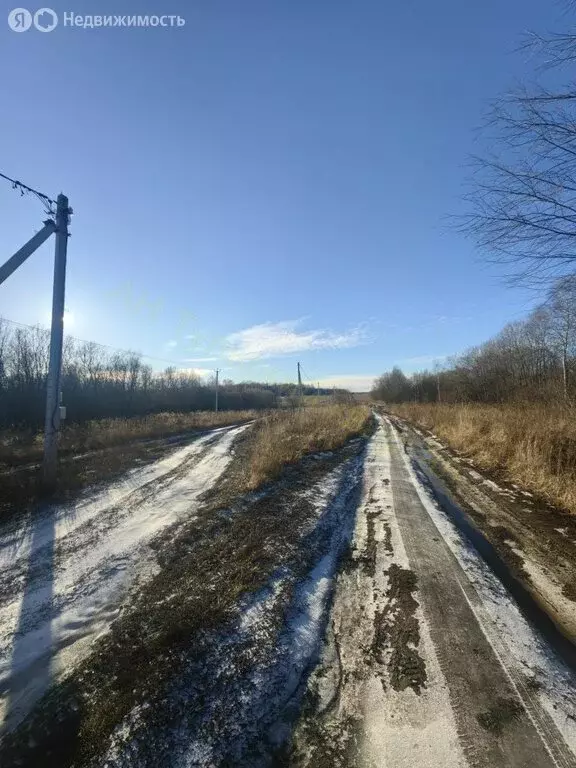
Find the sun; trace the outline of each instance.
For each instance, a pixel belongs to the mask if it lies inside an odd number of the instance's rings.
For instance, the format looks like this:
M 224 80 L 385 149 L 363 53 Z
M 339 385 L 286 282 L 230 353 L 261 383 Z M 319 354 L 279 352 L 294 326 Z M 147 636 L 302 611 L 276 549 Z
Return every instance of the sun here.
M 74 326 L 74 315 L 70 310 L 66 309 L 64 312 L 63 319 L 63 323 L 65 328 L 69 329 Z

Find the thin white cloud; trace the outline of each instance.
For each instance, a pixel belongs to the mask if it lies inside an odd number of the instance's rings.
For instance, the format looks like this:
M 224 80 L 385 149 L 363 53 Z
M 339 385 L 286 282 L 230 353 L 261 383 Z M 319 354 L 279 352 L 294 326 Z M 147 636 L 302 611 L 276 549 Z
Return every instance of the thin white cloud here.
M 210 362 L 217 361 L 219 358 L 216 356 L 213 357 L 207 357 L 189 358 L 185 358 L 184 357 L 183 362 L 197 363 L 204 362 Z
M 190 368 L 183 368 L 179 371 L 184 374 L 195 374 L 196 376 L 203 377 L 214 374 L 214 370 L 210 368 L 205 368 L 194 367 Z
M 167 347 L 172 348 L 176 347 L 178 343 L 176 340 L 171 340 L 166 343 L 166 345 Z
M 378 375 L 370 374 L 343 374 L 341 375 L 333 375 L 319 380 L 319 384 L 321 388 L 330 388 L 334 387 L 349 390 L 353 392 L 366 392 L 370 391 Z
M 354 347 L 366 342 L 366 330 L 362 327 L 358 327 L 346 332 L 340 333 L 324 329 L 304 331 L 296 330 L 302 320 L 293 320 L 274 323 L 264 323 L 230 334 L 226 339 L 226 356 L 231 360 L 238 362 L 244 362 L 285 355 L 308 350 L 329 349 L 340 349 Z

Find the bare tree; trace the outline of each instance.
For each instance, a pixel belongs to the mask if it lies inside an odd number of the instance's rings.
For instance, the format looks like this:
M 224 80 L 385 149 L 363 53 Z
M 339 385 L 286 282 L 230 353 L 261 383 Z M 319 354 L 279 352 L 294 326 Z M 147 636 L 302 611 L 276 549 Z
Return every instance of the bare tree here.
M 483 344 L 447 361 L 442 370 L 426 371 L 407 377 L 397 369 L 382 375 L 376 381 L 372 393 L 374 397 L 391 402 L 402 402 L 413 400 L 423 402 L 480 402 L 485 403 L 518 401 L 563 402 L 570 405 L 576 396 L 576 273 L 557 279 L 548 292 L 546 302 L 530 313 L 526 319 L 507 324 L 497 335 Z
M 557 281 L 550 293 L 550 301 L 552 313 L 551 334 L 553 346 L 560 359 L 562 374 L 562 387 L 564 399 L 569 401 L 568 376 L 569 362 L 576 352 L 576 275 L 569 275 Z
M 93 419 L 109 417 L 129 417 L 150 412 L 203 410 L 212 407 L 213 394 L 209 386 L 194 371 L 169 368 L 163 373 L 155 372 L 150 365 L 144 365 L 140 354 L 134 352 L 108 349 L 95 343 L 65 337 L 64 344 L 63 371 L 61 382 L 64 402 L 68 410 L 68 421 L 80 423 Z M 0 317 L 0 429 L 15 427 L 36 429 L 42 427 L 44 416 L 46 380 L 49 352 L 49 332 L 37 327 L 13 327 Z M 269 409 L 275 402 L 275 386 L 286 387 L 292 385 L 234 384 L 230 381 L 221 389 L 220 406 L 223 410 L 239 408 Z
M 10 336 L 10 331 L 7 323 L 0 317 L 0 389 L 4 387 L 6 384 L 8 372 L 8 358 L 7 360 L 8 347 Z
M 462 229 L 472 237 L 490 260 L 512 264 L 511 276 L 518 280 L 540 283 L 576 264 L 576 88 L 572 85 L 556 88 L 539 85 L 532 88 L 521 89 L 500 100 L 495 106 L 488 124 L 488 136 L 492 143 L 493 151 L 475 159 L 475 172 L 471 180 L 471 189 L 466 197 L 471 209 L 462 222 Z M 545 38 L 535 38 L 541 59 L 547 68 L 571 65 L 576 57 L 576 35 L 560 34 Z
M 526 320 L 524 330 L 526 342 L 532 362 L 532 370 L 534 385 L 537 390 L 541 392 L 550 388 L 549 383 L 554 377 L 557 367 L 557 359 L 553 349 L 552 329 L 553 325 L 552 313 L 548 307 L 537 307 Z

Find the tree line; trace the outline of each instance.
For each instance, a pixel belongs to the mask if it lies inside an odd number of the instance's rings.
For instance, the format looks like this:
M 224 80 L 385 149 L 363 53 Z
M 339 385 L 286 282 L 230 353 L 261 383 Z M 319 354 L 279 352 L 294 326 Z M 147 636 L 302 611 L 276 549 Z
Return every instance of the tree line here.
M 81 341 L 68 336 L 64 339 L 61 391 L 69 422 L 81 423 L 94 419 L 143 415 L 165 411 L 182 412 L 213 409 L 215 402 L 215 378 L 204 380 L 192 371 L 169 367 L 159 373 L 136 352 L 111 350 L 96 343 Z M 15 327 L 0 317 L 0 428 L 16 427 L 38 429 L 43 427 L 49 351 L 49 331 L 39 327 Z M 299 389 L 296 383 L 266 383 L 247 381 L 235 384 L 231 379 L 223 379 L 219 386 L 219 406 L 220 410 L 271 409 L 298 399 Z M 332 395 L 332 390 L 303 385 L 303 395 Z
M 411 401 L 420 402 L 467 402 L 498 403 L 510 401 L 535 401 L 573 404 L 576 400 L 576 273 L 556 279 L 548 291 L 544 302 L 536 308 L 523 320 L 507 324 L 494 338 L 451 359 L 443 366 L 433 371 L 423 371 L 407 376 L 397 367 L 379 377 L 374 384 L 372 395 L 376 399 L 394 403 Z
M 507 324 L 496 337 L 448 361 L 442 368 L 406 376 L 398 367 L 382 375 L 375 383 L 372 396 L 391 402 L 413 401 L 428 402 L 498 402 L 522 400 L 571 403 L 576 401 L 576 155 L 576 91 L 574 73 L 576 58 L 576 34 L 573 26 L 547 35 L 531 34 L 523 43 L 537 64 L 534 83 L 518 87 L 495 101 L 485 126 L 486 152 L 473 159 L 474 170 L 466 197 L 467 212 L 456 219 L 456 227 L 472 238 L 486 260 L 505 265 L 511 282 L 533 285 L 545 294 L 545 301 L 523 321 Z M 576 3 L 570 1 L 564 19 L 575 10 Z M 559 84 L 564 71 L 568 74 L 567 85 Z
M 66 336 L 64 343 L 61 388 L 68 421 L 79 422 L 108 417 L 127 417 L 165 411 L 207 410 L 214 407 L 214 381 L 203 382 L 195 373 L 170 367 L 160 373 L 154 372 L 138 353 L 113 351 L 92 342 L 82 342 Z M 42 428 L 44 420 L 46 383 L 49 355 L 49 332 L 41 328 L 15 327 L 0 319 L 0 427 Z M 277 392 L 253 382 L 237 384 L 225 380 L 219 388 L 219 407 L 224 410 L 237 409 L 265 409 L 275 407 Z

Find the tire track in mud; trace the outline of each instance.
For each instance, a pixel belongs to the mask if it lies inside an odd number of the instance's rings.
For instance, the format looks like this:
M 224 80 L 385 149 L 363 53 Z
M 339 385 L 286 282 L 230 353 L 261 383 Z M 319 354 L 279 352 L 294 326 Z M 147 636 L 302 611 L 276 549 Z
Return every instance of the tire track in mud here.
M 574 662 L 573 647 L 557 629 L 516 579 L 516 574 L 510 574 L 498 553 L 492 550 L 492 544 L 466 519 L 465 514 L 453 501 L 452 492 L 460 502 L 461 486 L 447 489 L 430 468 L 418 449 L 415 456 L 410 452 L 414 472 L 423 485 L 436 500 L 446 516 L 446 524 L 458 531 L 473 545 L 491 570 L 483 574 L 475 570 L 461 587 L 481 627 L 509 677 L 533 723 L 559 766 L 575 766 L 573 728 L 566 728 L 568 722 L 576 722 L 576 712 L 572 703 L 574 694 Z M 489 592 L 487 602 L 492 603 L 498 595 L 499 613 L 503 608 L 502 619 L 509 615 L 514 629 L 504 621 L 502 626 L 496 621 L 485 603 L 487 588 Z M 514 610 L 523 613 L 527 624 L 524 630 L 516 625 Z M 470 581 L 483 585 L 481 597 L 476 588 L 470 588 Z M 569 747 L 560 732 L 566 732 L 572 739 Z M 521 629 L 519 643 L 509 635 Z M 525 643 L 530 645 L 531 656 L 526 657 Z M 464 499 L 464 511 L 469 512 L 468 499 Z M 436 524 L 442 520 L 442 512 L 439 519 L 431 512 Z M 400 423 L 397 430 L 404 430 L 406 426 Z M 492 500 L 491 509 L 498 513 Z M 451 544 L 453 549 L 452 534 L 448 534 Z M 396 426 L 397 419 L 389 419 Z M 502 641 L 505 635 L 509 642 Z M 509 647 L 510 638 L 514 647 Z
M 130 591 L 154 569 L 155 556 L 151 544 L 160 531 L 175 528 L 198 510 L 198 498 L 216 479 L 228 461 L 226 447 L 244 427 L 232 428 L 211 432 L 184 448 L 182 457 L 171 458 L 164 464 L 128 475 L 123 484 L 112 485 L 109 491 L 87 498 L 77 517 L 67 526 L 66 509 L 53 511 L 52 540 L 36 546 L 38 532 L 44 532 L 45 518 L 39 518 L 30 545 L 23 550 L 15 569 L 3 572 L 4 598 L 0 611 L 3 627 L 0 650 L 0 708 L 7 719 L 6 727 L 14 726 L 50 683 L 68 671 L 85 655 L 94 636 L 107 631 L 111 623 L 119 614 Z
M 302 715 L 294 733 L 288 765 L 311 768 L 331 766 L 350 768 L 441 765 L 474 768 L 574 768 L 576 761 L 557 724 L 542 703 L 535 680 L 528 677 L 500 636 L 467 572 L 448 546 L 419 494 L 424 492 L 410 474 L 402 447 L 387 424 L 378 431 L 386 444 L 367 457 L 365 499 L 358 512 L 353 551 L 339 577 L 330 624 L 320 662 L 310 678 Z
M 426 681 L 426 670 L 424 661 L 417 651 L 420 641 L 419 625 L 415 614 L 418 607 L 414 594 L 417 589 L 417 579 L 413 572 L 392 562 L 383 574 L 388 584 L 382 607 L 375 610 L 373 624 L 373 637 L 369 652 L 378 665 L 386 669 L 391 687 L 398 692 L 410 687 L 418 694 Z M 364 551 L 355 561 L 363 564 L 364 572 L 373 582 L 373 590 L 377 590 L 375 583 L 377 552 L 380 543 L 386 554 L 393 555 L 390 524 L 384 518 L 384 511 L 374 497 L 376 486 L 371 485 L 365 510 L 367 535 Z M 383 534 L 383 539 L 376 538 L 377 523 Z M 386 689 L 386 675 L 381 675 L 382 686 Z M 388 487 L 390 481 L 383 477 L 380 482 Z
M 112 503 L 92 518 L 58 539 L 55 548 L 53 541 L 35 550 L 33 563 L 29 563 L 30 552 L 18 558 L 12 567 L 4 569 L 0 586 L 0 612 L 21 594 L 24 587 L 29 594 L 49 578 L 55 580 L 58 573 L 71 557 L 83 550 L 89 550 L 105 539 L 127 518 L 136 516 L 141 507 L 196 467 L 210 452 L 221 436 L 216 434 L 203 444 L 201 451 L 186 457 L 180 464 L 166 473 L 137 487 L 118 503 Z M 51 606 L 39 610 L 36 619 L 30 618 L 22 629 L 31 630 L 44 621 L 54 619 L 68 605 L 75 601 L 79 594 L 87 594 L 97 588 L 95 576 L 105 571 L 106 564 L 100 561 L 93 569 L 85 572 L 76 580 L 76 590 L 51 597 Z M 108 567 L 124 567 L 123 559 L 115 557 Z
M 232 524 L 245 525 L 256 514 L 267 532 L 254 548 L 278 547 L 278 538 L 294 539 L 289 547 L 282 546 L 281 561 L 277 563 L 270 580 L 254 594 L 247 596 L 233 612 L 237 617 L 237 624 L 210 635 L 201 635 L 194 644 L 194 656 L 201 647 L 198 664 L 184 662 L 178 673 L 176 685 L 163 703 L 168 712 L 154 726 L 154 731 L 144 727 L 132 736 L 126 765 L 155 765 L 170 756 L 172 765 L 217 766 L 232 765 L 249 767 L 270 765 L 278 751 L 278 744 L 299 708 L 303 687 L 323 633 L 332 589 L 333 574 L 350 537 L 362 457 L 354 456 L 325 474 L 318 465 L 313 468 L 321 477 L 312 485 L 293 479 L 255 499 L 255 505 L 232 517 Z M 126 749 L 125 745 L 115 740 L 104 761 Z M 358 446 L 350 452 L 358 454 Z
M 576 670 L 576 611 L 570 593 L 576 578 L 576 541 L 560 533 L 571 529 L 556 527 L 570 524 L 574 531 L 574 521 L 569 513 L 526 499 L 523 491 L 502 488 L 452 457 L 447 449 L 434 440 L 431 446 L 412 427 L 411 456 L 442 507 L 453 515 L 456 524 L 472 542 L 491 568 L 505 584 L 526 615 L 570 666 Z
M 416 614 L 418 603 L 414 597 L 417 586 L 417 579 L 413 571 L 402 568 L 393 562 L 386 573 L 389 584 L 386 594 L 386 602 L 383 608 L 376 611 L 374 619 L 374 634 L 371 650 L 376 662 L 387 666 L 391 687 L 396 691 L 402 691 L 409 687 L 418 695 L 427 679 L 425 662 L 418 652 L 420 641 L 419 623 Z M 382 684 L 385 689 L 385 682 L 382 678 Z
M 389 478 L 382 475 L 380 457 L 382 436 L 374 436 L 365 464 L 365 490 L 357 512 L 353 548 L 338 578 L 330 623 L 319 663 L 311 675 L 300 719 L 293 736 L 287 765 L 314 768 L 366 766 L 374 764 L 367 755 L 366 705 L 375 684 L 381 698 L 406 692 L 417 697 L 426 685 L 426 662 L 420 652 L 421 644 L 415 574 L 405 566 L 405 557 L 394 549 L 395 544 L 402 548 L 395 532 L 391 499 Z M 377 759 L 389 764 L 383 753 Z
M 447 545 L 423 505 L 409 475 L 399 444 L 389 424 L 384 424 L 390 445 L 392 470 L 392 488 L 396 513 L 407 554 L 418 573 L 423 610 L 427 620 L 439 663 L 447 682 L 461 744 L 471 768 L 491 768 L 499 766 L 544 768 L 554 766 L 576 766 L 576 760 L 552 721 L 532 697 L 524 697 L 477 617 L 476 608 L 481 609 L 480 600 L 464 571 Z
M 356 440 L 338 452 L 304 459 L 268 488 L 231 501 L 226 477 L 233 476 L 243 459 L 241 446 L 228 472 L 205 500 L 201 515 L 175 532 L 159 536 L 157 558 L 161 569 L 139 593 L 79 667 L 55 688 L 29 718 L 0 744 L 2 766 L 33 766 L 46 754 L 53 764 L 65 765 L 182 766 L 269 766 L 299 709 L 303 689 L 326 627 L 334 575 L 350 541 L 358 500 L 366 440 Z
M 94 544 L 103 538 L 120 523 L 122 519 L 135 514 L 138 508 L 191 470 L 204 459 L 223 435 L 219 432 L 205 441 L 200 452 L 191 454 L 175 467 L 133 489 L 117 503 L 112 502 L 92 518 L 58 539 L 55 555 L 51 564 L 47 565 L 45 553 L 50 549 L 51 544 L 37 548 L 34 553 L 34 563 L 30 566 L 28 561 L 31 553 L 25 550 L 21 556 L 15 558 L 3 571 L 0 583 L 0 611 L 21 589 L 25 578 L 28 589 L 32 583 L 43 581 L 48 571 L 52 572 L 64 563 L 67 558 L 78 550 Z M 29 531 L 20 536 L 30 535 L 30 530 L 41 522 L 41 519 L 31 519 L 26 527 Z M 46 510 L 42 515 L 49 515 L 51 510 Z

